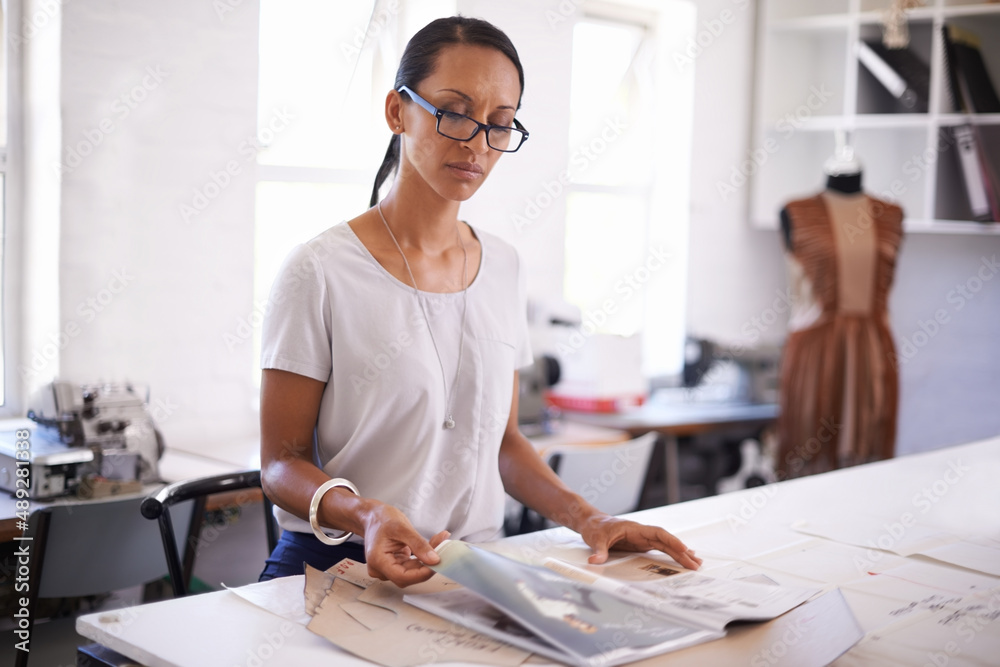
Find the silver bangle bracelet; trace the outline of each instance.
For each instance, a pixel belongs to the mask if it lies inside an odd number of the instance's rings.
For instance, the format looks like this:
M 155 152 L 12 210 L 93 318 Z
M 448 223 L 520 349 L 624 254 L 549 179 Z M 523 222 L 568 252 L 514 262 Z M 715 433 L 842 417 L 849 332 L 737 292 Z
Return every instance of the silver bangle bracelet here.
M 347 532 L 337 537 L 332 537 L 323 532 L 318 521 L 318 509 L 324 495 L 331 489 L 337 487 L 347 488 L 356 495 L 360 496 L 358 489 L 352 482 L 343 478 L 332 478 L 318 487 L 312 498 L 309 509 L 309 520 L 313 533 L 322 543 L 333 546 L 341 544 L 352 536 L 354 532 Z

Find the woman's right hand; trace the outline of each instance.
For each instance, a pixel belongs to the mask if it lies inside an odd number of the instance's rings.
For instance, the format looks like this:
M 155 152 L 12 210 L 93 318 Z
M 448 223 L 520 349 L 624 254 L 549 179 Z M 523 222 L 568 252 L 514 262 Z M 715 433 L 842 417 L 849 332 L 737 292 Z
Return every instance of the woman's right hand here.
M 428 541 L 415 530 L 407 518 L 399 509 L 387 504 L 380 504 L 370 510 L 365 520 L 364 544 L 369 575 L 378 579 L 391 581 L 402 588 L 429 579 L 435 572 L 426 566 L 436 564 L 441 560 L 434 549 L 451 535 L 446 531 L 441 531 Z

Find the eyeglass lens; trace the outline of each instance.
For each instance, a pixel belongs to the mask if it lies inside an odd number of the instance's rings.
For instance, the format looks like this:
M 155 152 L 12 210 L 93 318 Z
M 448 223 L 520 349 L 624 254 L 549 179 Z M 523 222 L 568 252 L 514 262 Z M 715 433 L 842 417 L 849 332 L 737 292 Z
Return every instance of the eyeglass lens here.
M 466 141 L 472 138 L 480 128 L 477 122 L 467 117 L 457 114 L 446 113 L 441 114 L 438 125 L 438 131 L 446 137 L 460 141 Z M 491 148 L 502 151 L 512 151 L 517 149 L 523 140 L 524 133 L 520 130 L 494 126 L 487 131 L 487 142 Z

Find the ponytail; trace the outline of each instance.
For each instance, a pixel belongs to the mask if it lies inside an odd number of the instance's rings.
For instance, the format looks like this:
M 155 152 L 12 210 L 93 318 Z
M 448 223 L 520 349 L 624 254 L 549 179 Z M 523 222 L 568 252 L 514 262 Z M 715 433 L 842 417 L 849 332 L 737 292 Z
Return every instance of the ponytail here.
M 438 53 L 443 47 L 454 44 L 466 44 L 493 48 L 507 56 L 516 67 L 522 94 L 524 89 L 524 73 L 516 50 L 505 33 L 484 20 L 457 16 L 434 20 L 416 33 L 409 41 L 401 58 L 394 85 L 396 90 L 405 85 L 414 90 L 433 71 Z M 398 168 L 400 157 L 400 136 L 393 134 L 384 158 L 376 176 L 369 206 L 375 207 L 379 200 L 379 191 L 389 176 Z
M 398 167 L 400 154 L 399 146 L 400 144 L 400 135 L 394 133 L 391 138 L 385 155 L 376 175 L 375 181 L 370 201 L 370 207 L 374 207 L 379 202 L 379 193 L 380 189 L 391 173 Z

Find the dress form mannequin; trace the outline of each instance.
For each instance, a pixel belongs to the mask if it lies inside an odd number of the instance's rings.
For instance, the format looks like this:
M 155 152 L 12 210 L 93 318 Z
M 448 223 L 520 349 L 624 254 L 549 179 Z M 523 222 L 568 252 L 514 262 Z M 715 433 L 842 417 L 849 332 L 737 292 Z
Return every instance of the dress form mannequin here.
M 873 198 L 862 191 L 861 167 L 848 147 L 841 145 L 825 166 L 827 181 L 824 192 L 786 204 L 781 213 L 783 236 L 789 268 L 792 304 L 781 372 L 781 410 L 778 421 L 780 448 L 777 468 L 783 479 L 891 457 L 894 450 L 898 386 L 895 350 L 889 326 L 886 306 L 902 231 L 902 210 L 896 205 Z
M 837 132 L 836 139 L 837 144 L 834 154 L 824 165 L 824 172 L 827 176 L 826 189 L 847 194 L 862 193 L 862 171 L 860 162 L 856 158 L 852 147 L 846 144 L 846 137 L 842 130 Z M 781 228 L 786 249 L 792 251 L 792 226 L 787 209 L 783 208 L 780 213 Z

